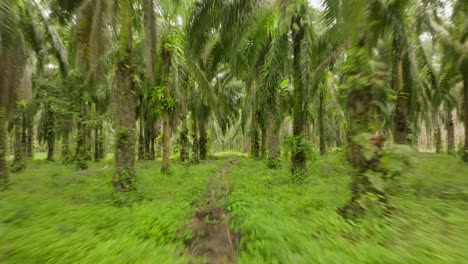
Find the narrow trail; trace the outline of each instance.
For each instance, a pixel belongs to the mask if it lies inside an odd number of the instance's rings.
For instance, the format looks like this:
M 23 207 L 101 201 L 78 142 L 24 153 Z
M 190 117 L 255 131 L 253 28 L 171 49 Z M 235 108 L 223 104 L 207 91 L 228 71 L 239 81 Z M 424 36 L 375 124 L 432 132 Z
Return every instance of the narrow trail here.
M 207 191 L 205 195 L 200 202 L 200 206 L 196 214 L 191 223 L 190 227 L 195 234 L 195 237 L 187 243 L 187 247 L 190 254 L 195 257 L 205 257 L 208 264 L 216 264 L 235 263 L 235 258 L 240 240 L 240 234 L 231 232 L 228 225 L 229 217 L 226 210 L 223 206 L 223 202 L 229 193 L 229 189 L 224 182 L 223 179 L 229 172 L 232 166 L 238 163 L 234 157 L 229 157 L 227 161 L 222 165 L 213 178 L 209 180 Z

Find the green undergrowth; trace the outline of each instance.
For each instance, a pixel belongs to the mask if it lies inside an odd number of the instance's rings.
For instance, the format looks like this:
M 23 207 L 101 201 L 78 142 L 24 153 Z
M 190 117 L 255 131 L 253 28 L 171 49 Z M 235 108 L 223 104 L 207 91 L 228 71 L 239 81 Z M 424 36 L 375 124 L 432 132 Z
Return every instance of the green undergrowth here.
M 395 208 L 389 217 L 381 218 L 370 215 L 363 219 L 352 221 L 345 221 L 337 213 L 337 209 L 350 199 L 348 168 L 343 153 L 334 153 L 309 163 L 309 174 L 305 183 L 301 185 L 292 183 L 289 173 L 289 164 L 284 163 L 281 170 L 268 170 L 264 164 L 245 158 L 231 172 L 229 177 L 232 190 L 226 205 L 232 217 L 231 228 L 242 231 L 242 237 L 238 263 L 463 263 L 468 257 L 466 252 L 468 232 L 468 220 L 466 216 L 468 197 L 468 166 L 454 157 L 429 154 L 417 154 L 414 167 L 405 171 L 392 180 L 388 180 L 385 184 L 390 196 L 390 202 Z
M 11 186 L 9 190 L 0 194 L 0 263 L 186 263 L 190 257 L 184 257 L 184 242 L 191 234 L 186 230 L 186 224 L 194 215 L 198 200 L 203 196 L 209 178 L 213 176 L 223 161 L 208 161 L 195 166 L 188 167 L 184 164 L 174 164 L 172 172 L 169 176 L 160 175 L 160 162 L 138 164 L 138 188 L 145 201 L 130 207 L 115 207 L 112 198 L 112 183 L 113 163 L 90 163 L 90 168 L 82 172 L 75 171 L 73 165 L 65 166 L 59 163 L 52 163 L 37 160 L 30 161 L 26 172 L 11 175 Z
M 82 172 L 76 171 L 73 165 L 63 165 L 59 162 L 29 161 L 25 172 L 11 175 L 11 189 L 0 193 L 0 263 L 193 263 L 193 259 L 186 254 L 185 243 L 193 234 L 187 228 L 206 195 L 210 180 L 225 166 L 226 172 L 217 181 L 228 189 L 221 189 L 229 195 L 218 202 L 229 211 L 231 228 L 242 234 L 238 263 L 446 263 L 464 263 L 467 258 L 468 212 L 468 166 L 455 157 L 433 154 L 415 154 L 413 167 L 404 170 L 384 183 L 394 209 L 388 217 L 383 218 L 370 215 L 355 221 L 344 221 L 336 211 L 350 199 L 350 169 L 342 152 L 332 153 L 309 162 L 308 176 L 303 184 L 294 184 L 290 176 L 289 162 L 283 162 L 281 169 L 268 169 L 265 161 L 257 161 L 231 151 L 214 155 L 211 160 L 192 165 L 175 162 L 170 176 L 160 175 L 160 161 L 137 163 L 138 189 L 144 200 L 130 207 L 116 207 L 112 198 L 113 162 L 108 160 L 100 163 L 90 163 L 90 168 Z M 237 156 L 234 164 L 227 163 L 233 155 Z

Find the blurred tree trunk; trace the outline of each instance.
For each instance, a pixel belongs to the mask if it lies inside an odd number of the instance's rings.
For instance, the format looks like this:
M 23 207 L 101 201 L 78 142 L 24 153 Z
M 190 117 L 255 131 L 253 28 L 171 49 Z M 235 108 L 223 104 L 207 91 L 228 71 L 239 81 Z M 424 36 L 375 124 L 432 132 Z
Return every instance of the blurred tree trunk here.
M 25 137 L 27 138 L 25 139 L 26 145 L 26 157 L 29 158 L 34 158 L 34 109 L 32 105 L 31 104 L 28 108 L 27 112 L 25 113 L 25 117 L 26 125 L 25 123 L 26 131 L 25 129 L 26 134 Z
M 170 77 L 171 55 L 168 50 L 163 50 L 163 54 L 162 54 L 164 66 L 164 75 L 166 79 L 166 84 L 164 87 L 165 103 L 166 101 L 163 116 L 163 152 L 161 172 L 164 173 L 168 173 L 170 168 L 170 162 L 171 148 L 170 144 L 171 134 L 171 127 L 170 118 L 171 114 L 170 112 L 171 110 L 168 105 L 168 102 L 170 98 L 170 85 L 169 81 Z
M 393 66 L 393 87 L 397 95 L 394 118 L 394 142 L 398 144 L 409 144 L 408 137 L 409 129 L 408 122 L 408 118 L 407 101 L 406 96 L 403 91 L 403 60 L 402 56 L 403 51 L 398 42 L 400 40 L 394 39 L 394 52 L 395 54 Z
M 266 123 L 264 119 L 264 113 L 260 113 L 260 120 L 261 138 L 261 146 L 260 155 L 263 159 L 264 158 L 266 157 L 267 147 L 267 128 Z
M 46 159 L 49 161 L 53 161 L 54 160 L 55 148 L 55 141 L 56 137 L 55 132 L 55 117 L 53 112 L 50 108 L 50 106 L 48 106 L 47 119 L 46 138 L 48 150 Z
M 292 151 L 292 173 L 295 179 L 300 181 L 306 174 L 307 169 L 306 164 L 306 154 L 301 142 L 304 141 L 305 110 L 303 101 L 305 96 L 304 91 L 304 86 L 302 72 L 301 61 L 302 43 L 305 36 L 305 28 L 303 18 L 304 20 L 305 7 L 303 3 L 299 12 L 294 16 L 291 24 L 293 53 L 294 56 L 293 61 L 293 70 L 294 92 L 293 101 L 294 99 L 293 114 L 293 136 L 296 143 Z
M 23 137 L 23 129 L 24 131 L 23 122 L 23 112 L 21 108 L 21 106 L 19 106 L 18 108 L 17 106 L 17 111 L 16 116 L 14 120 L 14 157 L 11 170 L 13 173 L 17 173 L 22 171 L 26 168 L 25 153 L 24 145 L 22 141 Z
M 70 133 L 68 129 L 65 130 L 62 136 L 62 144 L 61 157 L 62 161 L 66 164 L 70 162 L 71 159 L 70 154 L 71 156 L 70 149 L 70 145 L 69 141 Z
M 139 128 L 138 149 L 138 160 L 141 161 L 145 160 L 147 155 L 146 151 L 145 128 L 146 128 L 144 120 L 144 101 L 143 96 L 140 96 L 139 99 L 139 119 L 138 117 L 139 123 Z
M 129 192 L 135 190 L 135 169 L 134 165 L 135 159 L 135 108 L 136 106 L 135 89 L 133 81 L 133 70 L 131 58 L 132 54 L 132 35 L 133 4 L 133 0 L 121 0 L 120 15 L 121 26 L 119 40 L 119 49 L 114 96 L 116 109 L 115 120 L 116 131 L 115 156 L 116 173 L 113 180 L 115 188 L 117 192 Z
M 199 156 L 199 148 L 198 131 L 198 127 L 195 116 L 194 118 L 193 116 L 192 132 L 192 136 L 191 134 L 193 140 L 192 151 L 192 155 L 191 162 L 195 164 L 198 164 L 200 159 Z
M 463 117 L 465 136 L 464 150 L 463 157 L 464 161 L 468 162 L 468 52 L 465 52 L 465 53 L 462 58 L 461 58 L 458 66 L 459 70 L 463 77 L 464 102 L 464 110 Z M 468 40 L 464 42 L 464 45 L 466 51 L 468 48 Z
M 278 119 L 277 114 L 275 110 L 268 111 L 268 116 L 267 139 L 267 166 L 272 169 L 280 167 L 280 154 L 279 131 L 279 127 L 280 125 Z
M 198 139 L 199 147 L 199 156 L 200 160 L 206 160 L 207 152 L 207 140 L 206 123 L 206 119 L 201 119 L 198 124 L 199 132 L 199 141 Z
M 455 129 L 454 124 L 453 115 L 451 110 L 448 110 L 447 113 L 446 127 L 447 133 L 447 152 L 449 155 L 453 155 L 455 152 Z
M 187 96 L 188 89 L 188 85 L 186 80 L 186 86 L 183 88 L 182 95 L 181 120 L 180 143 L 181 141 L 180 159 L 183 163 L 184 162 L 189 160 L 189 149 L 188 132 L 189 134 L 188 127 L 188 123 L 187 125 L 188 119 L 187 117 L 188 113 L 188 94 Z
M 102 121 L 99 120 L 97 125 L 95 128 L 94 153 L 94 161 L 97 162 L 98 162 L 105 157 L 104 152 L 105 154 L 104 147 L 104 138 L 102 124 L 103 126 Z
M 442 141 L 441 130 L 439 125 L 437 121 L 436 129 L 435 134 L 434 140 L 435 138 L 435 143 L 436 153 L 442 153 Z
M 319 101 L 318 121 L 319 123 L 319 140 L 320 140 L 319 144 L 320 154 L 322 155 L 326 154 L 326 150 L 324 124 L 324 96 L 322 88 L 320 88 Z
M 6 159 L 7 149 L 7 130 L 6 126 L 7 120 L 7 116 L 5 107 L 0 103 L 0 190 L 1 190 L 5 189 L 8 182 L 8 168 Z

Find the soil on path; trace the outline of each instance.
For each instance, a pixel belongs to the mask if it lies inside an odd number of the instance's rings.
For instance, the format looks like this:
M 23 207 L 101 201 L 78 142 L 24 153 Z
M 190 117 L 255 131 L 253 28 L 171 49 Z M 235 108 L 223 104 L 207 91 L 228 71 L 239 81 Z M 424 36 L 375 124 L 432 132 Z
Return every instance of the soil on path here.
M 229 192 L 229 188 L 223 183 L 223 178 L 228 174 L 230 169 L 233 165 L 237 164 L 237 160 L 229 157 L 227 162 L 221 166 L 214 177 L 209 181 L 207 191 L 193 220 L 190 227 L 196 236 L 186 244 L 191 255 L 195 257 L 205 257 L 207 264 L 216 264 L 235 263 L 235 257 L 237 253 L 240 240 L 240 233 L 234 233 L 230 230 L 228 225 L 229 219 L 227 212 L 223 206 L 223 201 L 227 196 Z

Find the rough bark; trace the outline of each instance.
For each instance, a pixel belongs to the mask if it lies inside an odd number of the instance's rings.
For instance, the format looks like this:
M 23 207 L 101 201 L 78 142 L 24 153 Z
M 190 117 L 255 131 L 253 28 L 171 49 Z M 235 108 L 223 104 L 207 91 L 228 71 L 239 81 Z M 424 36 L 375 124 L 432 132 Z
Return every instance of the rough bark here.
M 300 12 L 293 17 L 292 24 L 293 56 L 294 54 L 293 63 L 294 95 L 293 118 L 293 140 L 297 142 L 292 150 L 292 173 L 295 180 L 300 180 L 305 176 L 307 171 L 306 162 L 306 156 L 305 149 L 303 145 L 304 141 L 304 135 L 305 111 L 303 102 L 305 96 L 304 89 L 304 85 L 302 73 L 301 60 L 302 42 L 305 35 L 305 28 L 303 24 L 303 15 L 306 7 L 302 6 Z
M 447 152 L 449 155 L 453 155 L 455 152 L 455 129 L 452 111 L 448 109 L 447 114 L 446 126 L 447 134 Z
M 7 139 L 6 124 L 7 122 L 6 111 L 5 107 L 2 106 L 0 101 L 0 190 L 1 190 L 5 189 L 8 183 L 8 168 L 6 159 L 7 149 Z
M 136 103 L 135 92 L 135 87 L 133 81 L 133 69 L 131 65 L 132 43 L 132 29 L 133 7 L 131 0 L 121 0 L 121 22 L 119 56 L 116 72 L 116 80 L 114 90 L 114 99 L 116 111 L 115 118 L 116 133 L 115 140 L 115 159 L 116 173 L 113 180 L 115 188 L 117 192 L 130 192 L 135 190 L 135 169 L 134 165 L 135 159 L 135 123 L 136 119 L 135 112 Z

